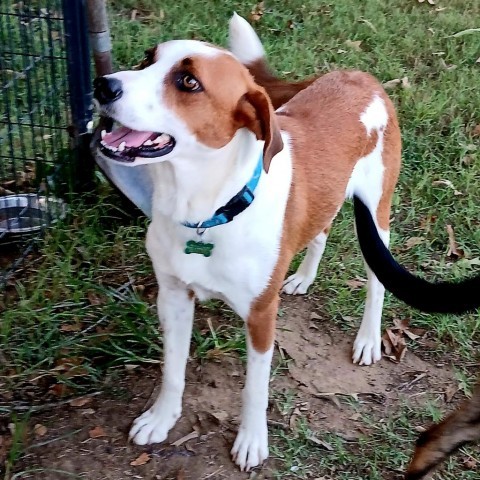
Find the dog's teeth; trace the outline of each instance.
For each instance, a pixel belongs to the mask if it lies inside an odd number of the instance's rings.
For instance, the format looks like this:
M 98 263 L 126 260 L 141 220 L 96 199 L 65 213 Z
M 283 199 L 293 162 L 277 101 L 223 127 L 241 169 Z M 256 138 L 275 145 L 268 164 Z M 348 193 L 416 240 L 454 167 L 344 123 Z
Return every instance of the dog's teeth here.
M 122 142 L 118 147 L 118 151 L 122 152 L 124 151 L 126 146 L 126 142 Z
M 170 136 L 167 134 L 164 133 L 162 134 L 156 138 L 153 142 L 157 144 L 166 142 L 167 141 L 170 139 Z
M 153 145 L 153 144 L 152 140 L 148 140 L 145 142 L 144 143 L 145 146 L 149 146 Z
M 101 140 L 101 142 L 100 142 L 102 146 L 107 147 L 107 145 L 105 141 Z
M 101 133 L 101 138 L 103 139 L 107 133 L 106 130 L 102 130 Z

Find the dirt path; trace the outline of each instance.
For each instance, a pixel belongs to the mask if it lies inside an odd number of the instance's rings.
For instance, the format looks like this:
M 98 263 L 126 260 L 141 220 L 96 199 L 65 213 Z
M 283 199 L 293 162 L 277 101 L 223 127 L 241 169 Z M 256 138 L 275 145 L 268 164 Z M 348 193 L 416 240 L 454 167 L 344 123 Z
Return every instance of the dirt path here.
M 243 367 L 239 359 L 227 355 L 201 363 L 189 362 L 183 416 L 164 444 L 140 447 L 127 443 L 127 432 L 132 421 L 148 403 L 157 382 L 157 370 L 139 368 L 115 381 L 115 392 L 99 395 L 86 405 L 75 407 L 68 405 L 31 418 L 31 424 L 41 424 L 47 428 L 47 433 L 32 443 L 18 467 L 23 470 L 38 468 L 46 471 L 18 477 L 50 480 L 80 478 L 92 480 L 157 479 L 176 479 L 181 480 L 271 478 L 276 459 L 270 459 L 259 475 L 239 473 L 230 460 L 229 451 L 233 441 L 238 420 L 240 393 L 243 381 Z M 293 359 L 271 381 L 272 398 L 269 419 L 273 426 L 288 429 L 292 421 L 292 411 L 283 416 L 275 399 L 277 394 L 292 392 L 296 393 L 295 402 L 320 440 L 324 432 L 332 432 L 352 441 L 368 434 L 348 399 L 355 400 L 362 410 L 377 418 L 386 417 L 397 408 L 399 400 L 407 396 L 410 401 L 425 401 L 427 394 L 443 393 L 446 385 L 454 382 L 453 372 L 447 368 L 438 368 L 409 352 L 399 365 L 384 359 L 374 367 L 358 367 L 351 364 L 350 355 L 353 338 L 320 318 L 310 319 L 314 306 L 308 299 L 292 298 L 281 304 L 286 314 L 279 320 L 277 364 L 279 355 Z M 132 462 L 144 452 L 148 454 L 148 463 L 132 467 Z M 199 435 L 176 446 L 169 444 L 195 431 Z

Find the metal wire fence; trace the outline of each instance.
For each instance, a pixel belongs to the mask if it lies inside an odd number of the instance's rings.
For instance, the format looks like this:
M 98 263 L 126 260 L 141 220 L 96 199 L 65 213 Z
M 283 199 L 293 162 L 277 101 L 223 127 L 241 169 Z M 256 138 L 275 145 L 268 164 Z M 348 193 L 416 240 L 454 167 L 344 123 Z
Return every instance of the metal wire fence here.
M 18 1 L 0 0 L 0 249 L 7 243 L 29 240 L 39 235 L 44 227 L 65 216 L 66 200 L 78 181 L 78 157 L 79 137 L 86 133 L 88 120 L 91 116 L 90 106 L 91 102 L 90 73 L 85 7 L 83 0 L 44 0 Z M 0 264 L 0 285 L 6 274 L 5 265 Z

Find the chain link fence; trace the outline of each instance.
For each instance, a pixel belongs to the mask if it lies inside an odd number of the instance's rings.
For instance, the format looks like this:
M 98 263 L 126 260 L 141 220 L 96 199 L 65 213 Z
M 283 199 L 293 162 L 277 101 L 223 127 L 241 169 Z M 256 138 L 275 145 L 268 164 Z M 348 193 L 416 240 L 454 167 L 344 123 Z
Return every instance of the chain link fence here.
M 84 0 L 44 0 L 18 1 L 0 0 L 0 253 L 0 287 L 32 248 L 32 241 L 40 236 L 45 227 L 65 217 L 69 195 L 84 188 L 92 170 L 92 164 L 88 150 L 88 128 L 91 117 L 91 83 L 88 32 Z

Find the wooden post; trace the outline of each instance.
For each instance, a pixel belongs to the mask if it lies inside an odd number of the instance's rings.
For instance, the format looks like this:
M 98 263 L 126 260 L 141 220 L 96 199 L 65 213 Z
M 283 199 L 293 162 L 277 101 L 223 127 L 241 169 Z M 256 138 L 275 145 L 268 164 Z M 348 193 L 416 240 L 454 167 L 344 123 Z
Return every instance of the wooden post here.
M 108 19 L 106 5 L 106 0 L 87 0 L 87 10 L 91 48 L 92 48 L 95 65 L 96 74 L 100 76 L 112 73 L 112 63 L 111 50 L 112 48 L 108 23 Z

